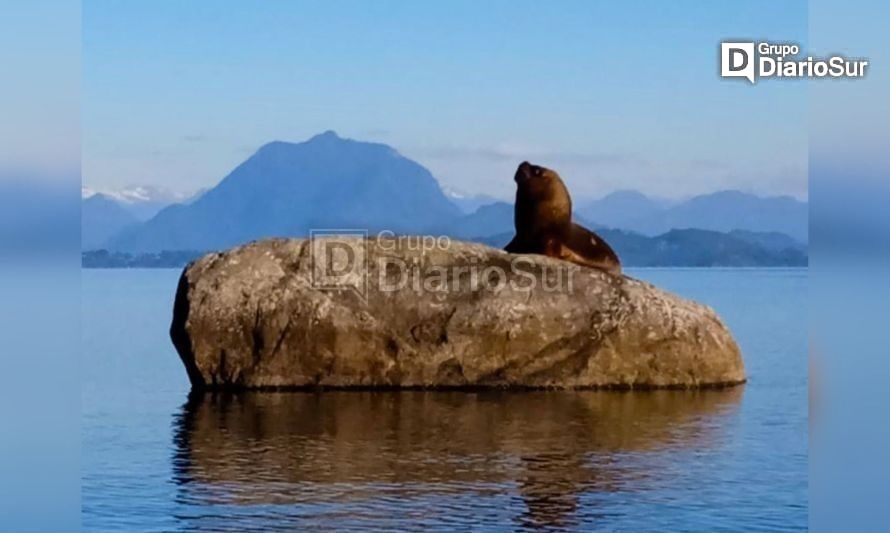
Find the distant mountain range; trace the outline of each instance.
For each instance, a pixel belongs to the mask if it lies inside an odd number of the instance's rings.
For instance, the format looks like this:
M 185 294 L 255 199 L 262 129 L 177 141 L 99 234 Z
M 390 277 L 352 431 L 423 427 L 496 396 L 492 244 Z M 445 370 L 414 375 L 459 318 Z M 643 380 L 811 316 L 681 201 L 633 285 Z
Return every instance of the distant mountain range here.
M 461 215 L 459 209 L 444 196 L 436 180 L 424 167 L 402 156 L 386 145 L 343 139 L 329 131 L 301 143 L 273 142 L 265 145 L 237 167 L 216 186 L 191 203 L 169 206 L 145 223 L 125 229 L 107 242 L 110 249 L 135 252 L 155 252 L 164 250 L 213 249 L 225 248 L 260 237 L 306 235 L 312 228 L 359 228 L 375 231 L 387 229 L 397 232 L 419 232 L 455 219 Z
M 808 204 L 787 196 L 765 198 L 737 191 L 723 191 L 702 195 L 671 205 L 665 202 L 651 199 L 636 191 L 618 191 L 598 200 L 576 208 L 582 216 L 602 226 L 620 228 L 652 236 L 664 233 L 674 229 L 696 228 L 724 232 L 736 230 L 783 233 L 802 243 L 808 242 Z
M 443 191 L 449 200 L 453 203 L 465 214 L 469 214 L 474 212 L 481 207 L 501 201 L 491 196 L 482 194 L 476 195 L 467 194 L 445 187 Z
M 463 216 L 449 224 L 447 227 L 437 228 L 437 233 L 457 238 L 466 239 L 482 238 L 508 232 L 512 234 L 514 227 L 514 204 L 500 201 L 496 202 L 479 207 L 476 211 Z M 601 228 L 604 226 L 592 222 L 575 211 L 573 218 L 575 222 L 590 228 Z
M 100 195 L 111 201 L 115 202 L 139 221 L 144 221 L 151 218 L 164 208 L 172 204 L 189 203 L 201 195 L 204 191 L 193 194 L 186 194 L 155 186 L 134 186 L 115 190 L 94 190 L 87 187 L 82 187 L 81 194 L 83 201 L 89 200 L 92 196 Z
M 648 197 L 641 192 L 630 190 L 622 190 L 613 192 L 600 199 L 575 206 L 576 211 L 586 218 L 594 219 L 600 227 L 611 227 L 629 229 L 634 226 L 638 225 L 638 221 L 651 219 L 661 213 L 669 207 L 669 203 L 665 201 L 659 201 Z
M 690 267 L 731 267 L 754 266 L 768 267 L 789 266 L 807 266 L 808 258 L 805 247 L 797 243 L 793 246 L 778 248 L 765 247 L 758 241 L 770 235 L 755 232 L 727 233 L 696 229 L 676 229 L 654 237 L 623 230 L 601 228 L 596 230 L 614 249 L 625 266 L 634 267 L 679 266 Z M 495 247 L 504 247 L 513 237 L 512 231 L 481 239 L 473 239 Z
M 136 224 L 140 221 L 133 213 L 128 210 L 117 200 L 104 194 L 94 194 L 82 200 L 81 225 L 81 245 L 83 249 L 90 249 L 101 248 L 113 237 L 126 228 Z
M 444 192 L 428 170 L 386 145 L 343 139 L 330 130 L 301 143 L 269 142 L 238 166 L 217 185 L 191 200 L 167 206 L 145 221 L 132 211 L 132 198 L 97 193 L 83 200 L 83 249 L 104 249 L 137 257 L 159 256 L 160 252 L 206 251 L 220 249 L 267 236 L 306 236 L 311 229 L 364 229 L 374 232 L 385 229 L 400 233 L 432 233 L 496 244 L 509 240 L 513 230 L 513 205 L 487 197 Z M 604 233 L 627 264 L 769 265 L 806 263 L 808 204 L 787 197 L 763 198 L 735 191 L 722 191 L 674 203 L 653 199 L 634 191 L 621 191 L 576 207 L 575 220 Z M 160 263 L 182 256 L 168 253 Z

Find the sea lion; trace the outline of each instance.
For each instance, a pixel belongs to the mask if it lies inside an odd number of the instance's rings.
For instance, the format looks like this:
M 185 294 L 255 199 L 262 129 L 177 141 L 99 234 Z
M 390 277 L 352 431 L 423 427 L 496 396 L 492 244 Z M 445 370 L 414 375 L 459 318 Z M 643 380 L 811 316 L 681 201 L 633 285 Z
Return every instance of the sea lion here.
M 567 260 L 580 265 L 599 269 L 615 275 L 621 275 L 620 260 L 611 247 L 596 233 L 572 222 L 572 207 L 570 195 L 559 175 L 551 169 L 524 162 L 519 165 L 514 178 L 517 184 L 517 189 L 514 216 L 516 235 L 504 250 L 511 253 L 534 253 Z

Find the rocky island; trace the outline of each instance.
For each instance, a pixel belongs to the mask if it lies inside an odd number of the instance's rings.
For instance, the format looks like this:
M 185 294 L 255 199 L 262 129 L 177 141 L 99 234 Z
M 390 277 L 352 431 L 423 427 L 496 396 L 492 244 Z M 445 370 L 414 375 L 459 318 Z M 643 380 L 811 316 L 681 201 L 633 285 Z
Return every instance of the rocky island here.
M 185 267 L 177 289 L 170 334 L 195 390 L 348 388 L 690 388 L 739 384 L 746 379 L 741 353 L 730 332 L 711 308 L 665 292 L 646 282 L 578 266 L 543 256 L 510 254 L 481 244 L 416 238 L 331 236 L 324 238 L 262 240 L 203 257 Z

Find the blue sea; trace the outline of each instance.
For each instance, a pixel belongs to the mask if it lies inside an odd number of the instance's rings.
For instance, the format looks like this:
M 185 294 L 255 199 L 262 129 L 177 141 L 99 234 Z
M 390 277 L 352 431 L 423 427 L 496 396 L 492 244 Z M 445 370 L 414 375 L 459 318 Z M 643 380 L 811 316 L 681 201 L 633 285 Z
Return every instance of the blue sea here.
M 749 376 L 747 385 L 723 390 L 623 392 L 325 392 L 259 393 L 190 397 L 188 380 L 167 333 L 179 270 L 85 270 L 82 274 L 82 380 L 81 461 L 82 527 L 87 531 L 268 530 L 332 529 L 419 530 L 786 531 L 806 529 L 808 516 L 807 269 L 630 269 L 629 274 L 712 306 L 728 324 L 742 348 Z

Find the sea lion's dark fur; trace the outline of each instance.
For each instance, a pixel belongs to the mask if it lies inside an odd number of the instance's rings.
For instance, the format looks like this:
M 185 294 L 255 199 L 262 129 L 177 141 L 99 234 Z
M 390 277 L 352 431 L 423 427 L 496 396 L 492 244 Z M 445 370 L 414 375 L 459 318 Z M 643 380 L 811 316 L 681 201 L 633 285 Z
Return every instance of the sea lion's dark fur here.
M 611 247 L 596 233 L 572 222 L 572 207 L 570 195 L 558 174 L 553 170 L 523 162 L 518 168 L 515 177 L 517 189 L 514 217 L 516 235 L 504 250 L 513 253 L 534 253 L 567 260 L 580 265 L 599 269 L 617 275 L 621 274 L 620 260 Z

